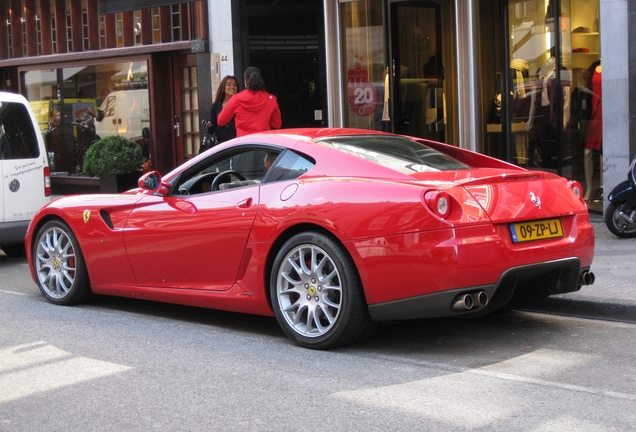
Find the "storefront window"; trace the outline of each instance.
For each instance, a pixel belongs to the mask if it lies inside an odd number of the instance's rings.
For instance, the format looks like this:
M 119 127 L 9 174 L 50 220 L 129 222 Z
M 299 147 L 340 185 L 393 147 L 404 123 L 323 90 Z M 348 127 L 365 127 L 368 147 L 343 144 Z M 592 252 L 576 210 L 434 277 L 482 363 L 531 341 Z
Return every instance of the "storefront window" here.
M 598 0 L 533 0 L 510 2 L 508 13 L 509 30 L 511 35 L 509 49 L 511 59 L 508 78 L 511 91 L 510 98 L 504 98 L 504 109 L 508 109 L 511 121 L 510 129 L 512 138 L 510 154 L 514 155 L 514 163 L 536 169 L 550 170 L 579 181 L 584 185 L 586 199 L 591 200 L 598 198 L 601 178 L 602 124 L 601 117 L 601 80 L 598 7 Z
M 581 182 L 585 189 L 585 198 L 591 208 L 596 207 L 602 210 L 602 165 L 602 100 L 601 77 L 602 73 L 600 47 L 599 0 L 571 0 L 572 21 L 571 30 L 573 81 L 573 112 L 578 118 L 578 133 L 576 137 L 576 146 L 583 149 L 583 176 L 577 176 L 577 180 Z
M 385 104 L 385 83 L 388 72 L 386 61 L 384 25 L 381 0 L 364 0 L 342 3 L 341 8 L 342 23 L 343 27 L 344 65 L 346 73 L 346 84 L 345 95 L 347 99 L 345 105 L 347 109 L 345 120 L 346 126 L 365 129 L 378 130 L 383 130 L 383 117 L 388 120 L 388 103 Z
M 50 158 L 52 171 L 73 174 L 81 172 L 84 154 L 90 145 L 97 139 L 112 135 L 120 135 L 138 142 L 142 147 L 142 151 L 148 153 L 150 122 L 150 108 L 148 90 L 147 61 L 131 61 L 126 62 L 27 71 L 24 77 L 27 98 L 36 115 Z M 63 81 L 62 91 L 58 92 L 58 81 Z

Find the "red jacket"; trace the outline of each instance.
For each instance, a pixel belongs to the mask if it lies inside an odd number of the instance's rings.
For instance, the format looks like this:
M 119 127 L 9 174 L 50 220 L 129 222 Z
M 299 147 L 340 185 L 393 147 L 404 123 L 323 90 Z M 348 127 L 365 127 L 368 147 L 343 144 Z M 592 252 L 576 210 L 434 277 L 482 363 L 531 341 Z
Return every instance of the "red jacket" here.
M 233 96 L 232 96 L 217 118 L 217 125 L 222 126 L 228 123 L 234 118 L 237 136 L 238 137 L 272 129 L 278 129 L 282 126 L 281 114 L 276 97 L 264 91 L 253 92 L 248 90 L 244 90 Z

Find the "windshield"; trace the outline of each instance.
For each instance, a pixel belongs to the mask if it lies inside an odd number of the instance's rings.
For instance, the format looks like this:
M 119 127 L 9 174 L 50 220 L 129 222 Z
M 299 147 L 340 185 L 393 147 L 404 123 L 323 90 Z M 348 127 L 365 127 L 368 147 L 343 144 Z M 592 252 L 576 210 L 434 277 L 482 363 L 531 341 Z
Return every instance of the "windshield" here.
M 469 169 L 470 167 L 426 146 L 413 141 L 407 138 L 398 136 L 370 135 L 361 135 L 357 136 L 338 136 L 314 140 L 316 142 L 362 158 L 405 174 L 410 174 L 422 172 L 431 172 Z

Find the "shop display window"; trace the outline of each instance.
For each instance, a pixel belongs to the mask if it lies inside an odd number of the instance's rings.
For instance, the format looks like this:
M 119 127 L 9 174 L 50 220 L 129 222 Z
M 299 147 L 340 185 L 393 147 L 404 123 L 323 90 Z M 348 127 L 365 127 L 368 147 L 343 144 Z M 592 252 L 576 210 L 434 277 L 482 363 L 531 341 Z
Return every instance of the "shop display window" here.
M 150 128 L 150 105 L 149 100 L 147 62 L 143 60 L 83 66 L 70 66 L 59 69 L 44 69 L 25 71 L 24 76 L 26 96 L 35 114 L 45 141 L 50 160 L 55 161 L 55 166 L 51 166 L 53 173 L 72 174 L 81 174 L 84 154 L 93 142 L 101 138 L 112 135 L 120 135 L 139 143 L 144 151 L 148 151 L 148 139 Z
M 385 41 L 385 28 L 383 20 L 383 2 L 379 0 L 364 0 L 353 2 L 341 3 L 344 67 L 346 74 L 345 102 L 346 112 L 345 124 L 350 127 L 374 130 L 382 130 L 383 126 L 382 116 L 387 117 L 384 106 L 385 92 L 385 83 L 387 79 L 387 73 Z
M 586 199 L 590 205 L 595 200 L 602 204 L 602 167 L 601 66 L 599 15 L 599 0 L 533 0 L 529 1 L 510 1 L 508 11 L 510 64 L 506 78 L 511 97 L 502 99 L 502 109 L 507 110 L 509 124 L 498 126 L 491 116 L 487 128 L 489 132 L 500 133 L 508 127 L 512 141 L 507 144 L 513 162 L 534 169 L 548 170 L 581 182 L 584 186 Z

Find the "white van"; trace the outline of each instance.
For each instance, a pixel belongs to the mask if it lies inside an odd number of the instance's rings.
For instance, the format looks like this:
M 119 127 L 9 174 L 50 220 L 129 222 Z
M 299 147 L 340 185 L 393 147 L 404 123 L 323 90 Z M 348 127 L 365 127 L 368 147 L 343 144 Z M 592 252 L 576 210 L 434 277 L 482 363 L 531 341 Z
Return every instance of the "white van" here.
M 122 136 L 129 139 L 142 136 L 142 129 L 150 127 L 150 113 L 148 95 L 148 89 L 140 89 L 138 90 L 125 90 L 112 92 L 106 98 L 100 107 L 96 115 L 95 129 L 98 137 L 103 138 L 107 136 L 116 135 Z
M 43 138 L 30 105 L 23 96 L 11 93 L 0 92 L 0 176 L 1 180 L 0 197 L 0 247 L 8 256 L 24 256 L 24 241 L 27 228 L 34 214 L 50 199 L 51 189 L 49 165 Z

